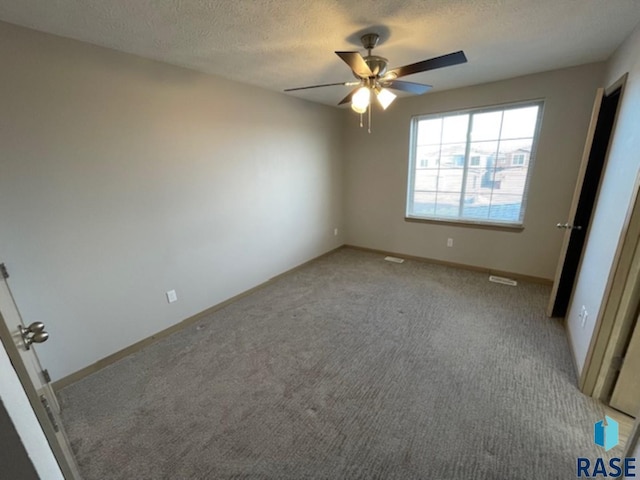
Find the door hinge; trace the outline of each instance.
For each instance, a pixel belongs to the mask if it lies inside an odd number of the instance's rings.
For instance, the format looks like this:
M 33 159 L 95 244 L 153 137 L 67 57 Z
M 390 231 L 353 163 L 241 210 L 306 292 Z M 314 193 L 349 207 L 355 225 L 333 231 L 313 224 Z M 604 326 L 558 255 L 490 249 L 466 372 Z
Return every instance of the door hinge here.
M 41 395 L 40 398 L 42 404 L 48 416 L 53 428 L 55 432 L 59 432 L 59 426 L 56 420 L 50 405 L 47 399 L 44 395 Z
M 43 369 L 42 372 L 43 377 L 46 383 L 51 383 L 51 379 L 50 375 L 48 371 L 48 369 Z
M 9 274 L 5 264 L 4 263 L 0 263 L 0 275 L 3 279 L 7 279 L 9 278 Z

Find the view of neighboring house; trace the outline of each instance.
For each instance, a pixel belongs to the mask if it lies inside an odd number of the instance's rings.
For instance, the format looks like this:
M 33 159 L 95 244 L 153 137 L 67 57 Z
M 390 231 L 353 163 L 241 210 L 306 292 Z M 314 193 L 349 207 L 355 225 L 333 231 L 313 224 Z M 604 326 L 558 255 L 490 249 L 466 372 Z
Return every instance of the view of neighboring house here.
M 476 218 L 493 218 L 505 220 L 516 220 L 520 214 L 522 194 L 526 186 L 531 150 L 531 139 L 517 145 L 509 145 L 503 149 L 498 142 L 479 142 L 471 147 L 468 156 L 468 168 L 465 175 L 465 152 L 461 152 L 459 145 L 447 145 L 438 150 L 426 146 L 419 154 L 415 174 L 415 204 L 420 204 L 420 210 L 424 213 L 433 212 L 442 215 L 449 211 L 457 214 L 459 208 L 463 208 L 466 215 Z

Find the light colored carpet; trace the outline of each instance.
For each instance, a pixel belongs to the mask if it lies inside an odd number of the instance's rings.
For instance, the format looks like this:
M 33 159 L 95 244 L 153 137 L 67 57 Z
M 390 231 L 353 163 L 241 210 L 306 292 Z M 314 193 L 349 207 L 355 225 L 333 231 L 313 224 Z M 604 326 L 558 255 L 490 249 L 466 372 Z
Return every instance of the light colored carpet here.
M 415 261 L 396 264 L 385 262 L 382 256 L 344 248 L 309 265 L 240 300 L 188 328 L 60 391 L 63 417 L 83 474 L 89 479 L 342 479 L 575 479 L 576 456 L 596 457 L 604 453 L 592 443 L 592 425 L 604 415 L 599 405 L 578 392 L 567 342 L 561 323 L 544 317 L 544 307 L 550 292 L 548 287 L 525 283 L 512 287 L 490 283 L 487 275 Z

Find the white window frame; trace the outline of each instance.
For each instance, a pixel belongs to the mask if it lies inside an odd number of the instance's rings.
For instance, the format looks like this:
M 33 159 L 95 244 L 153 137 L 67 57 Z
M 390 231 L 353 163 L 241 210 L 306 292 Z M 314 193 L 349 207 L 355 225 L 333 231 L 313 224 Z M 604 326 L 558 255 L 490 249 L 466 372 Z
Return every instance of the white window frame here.
M 411 118 L 410 130 L 409 167 L 407 189 L 405 219 L 412 221 L 422 221 L 438 223 L 445 223 L 464 224 L 473 226 L 523 229 L 529 190 L 542 121 L 544 108 L 544 99 L 526 101 L 495 105 L 484 107 L 442 112 L 430 114 L 416 115 Z M 533 136 L 531 151 L 528 158 L 527 175 L 525 182 L 521 204 L 520 217 L 518 221 L 485 220 L 474 218 L 457 217 L 427 216 L 412 214 L 415 185 L 415 168 L 417 145 L 417 129 L 419 121 L 456 115 L 484 113 L 529 107 L 530 106 L 539 106 L 535 130 Z M 467 134 L 464 168 L 463 189 L 465 184 L 465 180 L 469 167 L 471 169 L 469 145 L 471 141 L 470 134 L 472 127 L 472 122 L 470 118 Z M 464 189 L 460 196 L 464 199 Z M 497 138 L 498 143 L 502 140 Z

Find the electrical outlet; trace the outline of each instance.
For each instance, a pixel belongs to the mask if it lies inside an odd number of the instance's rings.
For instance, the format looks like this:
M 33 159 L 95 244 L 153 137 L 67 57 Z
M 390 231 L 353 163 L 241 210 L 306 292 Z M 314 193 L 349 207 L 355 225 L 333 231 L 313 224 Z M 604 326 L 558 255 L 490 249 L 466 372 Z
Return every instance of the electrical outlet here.
M 171 290 L 166 292 L 166 295 L 168 303 L 173 303 L 177 301 L 177 295 L 175 290 Z
M 448 238 L 447 241 L 447 247 L 453 247 L 453 238 Z
M 338 228 L 334 228 L 334 236 L 337 236 L 339 231 Z
M 583 328 L 585 327 L 588 316 L 588 313 L 585 306 L 583 305 L 581 308 L 581 312 L 579 316 L 580 319 L 581 317 L 581 328 Z

